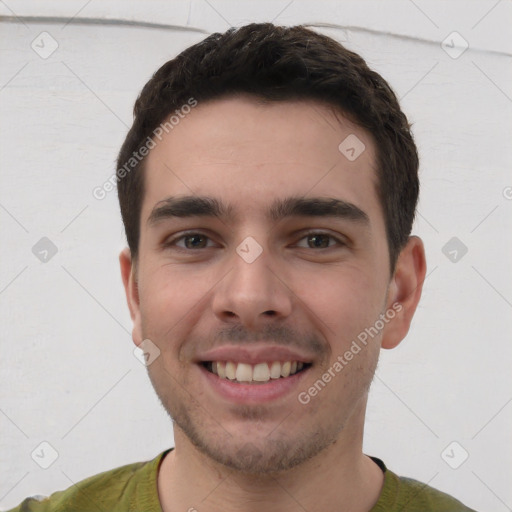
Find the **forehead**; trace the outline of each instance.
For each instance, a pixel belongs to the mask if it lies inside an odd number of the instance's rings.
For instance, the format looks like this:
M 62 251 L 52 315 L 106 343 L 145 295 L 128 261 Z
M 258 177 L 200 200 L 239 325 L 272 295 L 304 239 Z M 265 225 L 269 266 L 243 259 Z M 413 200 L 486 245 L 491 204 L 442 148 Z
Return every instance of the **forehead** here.
M 150 151 L 145 164 L 145 191 L 141 219 L 143 225 L 156 204 L 170 196 L 196 195 L 220 198 L 230 207 L 230 211 L 238 220 L 246 216 L 264 214 L 275 200 L 291 196 L 336 197 L 359 207 L 370 216 L 382 217 L 376 193 L 375 148 L 370 134 L 324 104 L 313 101 L 292 101 L 263 103 L 250 97 L 233 97 L 200 103 L 168 130 Z

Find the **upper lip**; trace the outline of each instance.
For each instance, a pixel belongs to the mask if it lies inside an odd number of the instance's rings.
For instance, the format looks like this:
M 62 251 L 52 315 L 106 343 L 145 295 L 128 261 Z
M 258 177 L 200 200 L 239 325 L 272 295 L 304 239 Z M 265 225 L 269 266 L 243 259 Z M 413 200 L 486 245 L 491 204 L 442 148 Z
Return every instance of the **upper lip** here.
M 294 361 L 306 363 L 312 362 L 313 358 L 302 352 L 278 345 L 261 344 L 251 343 L 250 346 L 230 345 L 221 346 L 200 354 L 196 357 L 197 362 L 224 361 L 230 361 L 239 363 L 254 364 L 277 361 L 281 362 L 290 361 Z

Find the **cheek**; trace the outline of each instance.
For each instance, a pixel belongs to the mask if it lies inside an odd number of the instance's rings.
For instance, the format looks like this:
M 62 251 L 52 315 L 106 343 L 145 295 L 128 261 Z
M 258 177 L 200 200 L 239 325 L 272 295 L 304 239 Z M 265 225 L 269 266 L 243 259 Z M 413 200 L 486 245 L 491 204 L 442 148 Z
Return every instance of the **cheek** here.
M 167 349 L 174 339 L 178 340 L 182 338 L 187 326 L 194 325 L 200 316 L 201 310 L 211 288 L 208 279 L 193 275 L 188 272 L 180 271 L 177 266 L 161 266 L 152 272 L 148 272 L 142 282 L 139 290 L 143 328 L 143 334 L 151 339 L 155 338 L 157 344 L 162 344 Z
M 360 269 L 339 266 L 338 268 L 333 267 L 317 270 L 309 279 L 302 274 L 300 279 L 302 284 L 297 288 L 297 294 L 307 307 L 316 317 L 325 327 L 326 336 L 334 352 L 338 344 L 340 349 L 356 335 L 374 322 L 380 312 L 384 298 L 384 293 L 370 275 Z M 304 284 L 310 282 L 309 286 Z

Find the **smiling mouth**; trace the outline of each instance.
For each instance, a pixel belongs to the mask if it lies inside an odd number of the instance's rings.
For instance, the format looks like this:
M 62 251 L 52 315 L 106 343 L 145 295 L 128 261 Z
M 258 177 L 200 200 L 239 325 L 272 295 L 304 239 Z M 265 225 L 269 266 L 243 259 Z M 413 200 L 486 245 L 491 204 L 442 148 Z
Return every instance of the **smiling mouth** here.
M 309 368 L 312 364 L 296 361 L 280 361 L 264 362 L 256 364 L 238 363 L 231 361 L 207 361 L 201 363 L 206 370 L 216 375 L 221 379 L 228 380 L 235 383 L 246 384 L 263 384 L 273 380 L 284 379 L 304 371 Z

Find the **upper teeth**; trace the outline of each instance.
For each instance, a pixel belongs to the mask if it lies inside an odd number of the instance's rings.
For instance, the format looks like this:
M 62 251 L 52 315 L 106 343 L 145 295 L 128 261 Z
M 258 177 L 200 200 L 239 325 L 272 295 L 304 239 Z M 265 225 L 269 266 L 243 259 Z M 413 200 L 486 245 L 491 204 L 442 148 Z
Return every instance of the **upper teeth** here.
M 211 368 L 213 373 L 217 374 L 221 378 L 226 378 L 230 380 L 236 380 L 240 382 L 266 382 L 272 379 L 277 379 L 281 377 L 287 377 L 303 369 L 304 363 L 295 361 L 278 362 L 280 361 L 259 363 L 254 365 L 243 363 L 237 363 L 230 361 L 226 362 L 213 362 Z

